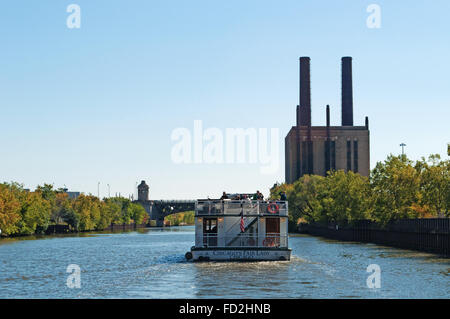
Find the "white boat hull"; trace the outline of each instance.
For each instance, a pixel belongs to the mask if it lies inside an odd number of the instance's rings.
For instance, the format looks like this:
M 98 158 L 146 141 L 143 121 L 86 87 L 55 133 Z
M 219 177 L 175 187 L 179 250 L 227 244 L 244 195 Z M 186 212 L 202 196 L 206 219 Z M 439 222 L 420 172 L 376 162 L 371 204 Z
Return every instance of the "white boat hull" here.
M 246 248 L 238 249 L 240 248 L 220 248 L 222 249 L 214 248 L 193 248 L 191 251 L 193 261 L 281 261 L 290 261 L 291 249 L 261 248 L 250 249 Z

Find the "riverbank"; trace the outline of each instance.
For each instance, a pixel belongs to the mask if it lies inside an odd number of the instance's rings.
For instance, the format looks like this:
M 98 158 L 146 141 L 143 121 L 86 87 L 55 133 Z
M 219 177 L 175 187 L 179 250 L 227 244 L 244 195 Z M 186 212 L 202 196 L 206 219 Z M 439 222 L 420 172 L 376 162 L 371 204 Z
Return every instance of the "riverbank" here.
M 330 223 L 325 225 L 317 223 L 303 224 L 298 224 L 297 233 L 303 233 L 337 240 L 357 242 L 371 243 L 399 248 L 421 251 L 432 253 L 447 257 L 450 257 L 450 218 L 431 218 L 429 219 L 406 219 L 394 221 L 384 226 L 368 220 L 359 221 L 351 225 L 345 224 Z
M 158 228 L 155 221 L 150 221 L 150 223 L 134 224 L 135 223 L 129 224 L 115 224 L 113 223 L 109 226 L 103 229 L 93 230 L 88 230 L 78 231 L 73 229 L 68 225 L 51 225 L 47 228 L 45 232 L 41 234 L 20 234 L 5 236 L 0 236 L 0 240 L 3 239 L 13 238 L 34 237 L 49 236 L 53 235 L 76 234 L 103 232 L 107 232 L 126 231 L 130 231 L 139 229 L 152 228 Z M 165 223 L 164 228 L 183 227 L 190 226 L 194 226 L 189 224 L 173 225 L 168 224 L 170 223 Z
M 148 223 L 137 224 L 133 223 L 129 224 L 117 224 L 113 223 L 107 227 L 102 229 L 82 230 L 77 230 L 73 229 L 70 225 L 61 224 L 57 225 L 49 225 L 45 232 L 41 233 L 33 234 L 17 234 L 6 236 L 0 236 L 0 239 L 13 238 L 40 236 L 52 235 L 65 234 L 75 234 L 95 232 L 119 231 L 122 230 L 134 230 L 144 228 L 157 227 Z
M 137 224 L 135 223 L 128 224 L 122 223 L 123 224 L 112 223 L 111 225 L 103 229 L 98 230 L 101 231 L 106 231 L 123 230 L 127 230 L 141 228 L 151 227 L 150 224 L 146 223 Z M 50 225 L 45 232 L 46 235 L 53 234 L 75 233 L 80 232 L 75 230 L 74 230 L 68 225 Z

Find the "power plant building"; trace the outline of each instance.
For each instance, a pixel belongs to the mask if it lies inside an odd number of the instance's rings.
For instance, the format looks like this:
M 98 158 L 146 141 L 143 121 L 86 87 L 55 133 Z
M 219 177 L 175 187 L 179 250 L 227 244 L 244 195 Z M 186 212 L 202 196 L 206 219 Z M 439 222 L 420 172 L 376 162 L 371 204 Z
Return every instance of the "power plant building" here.
M 370 170 L 370 150 L 368 117 L 365 117 L 365 126 L 353 126 L 353 98 L 352 75 L 352 57 L 342 57 L 342 126 L 330 126 L 330 109 L 327 104 L 325 111 L 326 119 L 326 126 L 311 126 L 311 119 L 310 57 L 300 57 L 300 103 L 297 107 L 297 125 L 292 127 L 285 139 L 285 175 L 286 183 L 292 183 L 305 174 L 312 174 L 325 176 L 329 170 L 342 170 L 355 172 L 368 177 Z

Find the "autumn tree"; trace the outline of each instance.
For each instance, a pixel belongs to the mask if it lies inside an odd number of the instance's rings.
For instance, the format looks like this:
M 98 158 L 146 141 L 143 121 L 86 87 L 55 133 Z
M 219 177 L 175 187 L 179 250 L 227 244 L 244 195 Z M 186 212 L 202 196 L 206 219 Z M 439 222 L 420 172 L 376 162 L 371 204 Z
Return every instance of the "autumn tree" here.
M 10 235 L 16 233 L 18 230 L 17 224 L 21 217 L 20 214 L 20 203 L 18 199 L 14 195 L 10 188 L 5 184 L 0 184 L 0 229 L 3 235 Z

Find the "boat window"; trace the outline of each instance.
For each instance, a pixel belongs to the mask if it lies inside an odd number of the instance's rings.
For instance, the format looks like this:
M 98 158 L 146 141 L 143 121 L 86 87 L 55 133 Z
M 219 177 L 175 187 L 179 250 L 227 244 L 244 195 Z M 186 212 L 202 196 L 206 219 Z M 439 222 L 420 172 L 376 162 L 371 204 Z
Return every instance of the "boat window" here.
M 279 234 L 280 232 L 280 223 L 279 218 L 266 218 L 266 233 L 269 234 Z
M 216 233 L 217 231 L 217 219 L 215 218 L 213 219 L 204 219 L 203 226 L 204 232 L 207 233 L 212 233 L 212 232 Z
M 209 247 L 213 247 L 217 246 L 217 218 L 205 218 L 203 221 L 203 242 L 204 246 Z

